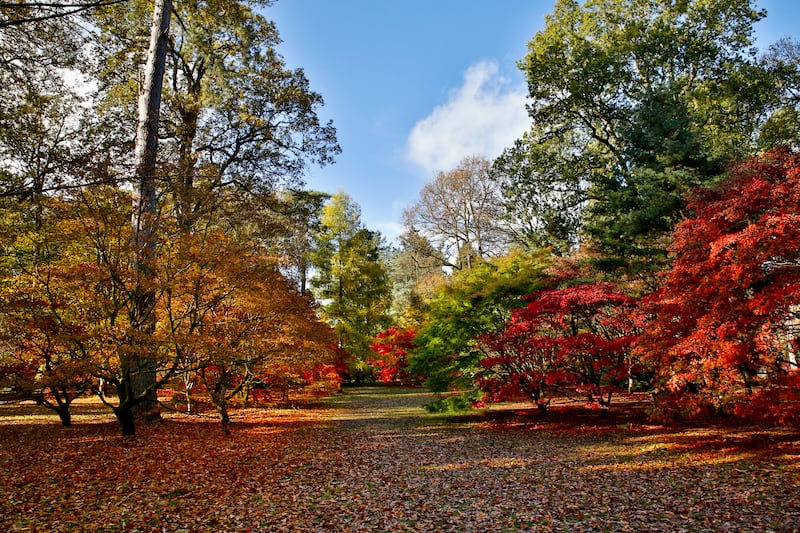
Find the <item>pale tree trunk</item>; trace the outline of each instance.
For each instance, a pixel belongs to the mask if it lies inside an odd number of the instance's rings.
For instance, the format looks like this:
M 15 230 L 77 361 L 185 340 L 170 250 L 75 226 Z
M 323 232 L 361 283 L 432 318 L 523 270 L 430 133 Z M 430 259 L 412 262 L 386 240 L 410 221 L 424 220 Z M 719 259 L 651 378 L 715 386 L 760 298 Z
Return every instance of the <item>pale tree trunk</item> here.
M 137 281 L 137 289 L 132 316 L 132 324 L 143 338 L 155 332 L 155 318 L 154 309 L 156 297 L 152 282 L 154 275 L 153 265 L 156 249 L 155 220 L 157 212 L 155 178 L 159 118 L 172 4 L 172 0 L 155 0 L 150 43 L 139 97 L 138 118 L 135 153 L 135 171 L 132 200 L 132 218 L 133 266 Z M 131 400 L 137 402 L 146 392 L 146 399 L 138 406 L 137 411 L 158 416 L 158 406 L 155 387 L 156 379 L 156 363 L 146 351 L 131 357 L 131 376 L 134 394 Z
M 187 413 L 192 413 L 192 407 L 191 392 L 193 388 L 194 384 L 190 373 L 184 373 L 184 384 L 186 396 L 186 407 Z

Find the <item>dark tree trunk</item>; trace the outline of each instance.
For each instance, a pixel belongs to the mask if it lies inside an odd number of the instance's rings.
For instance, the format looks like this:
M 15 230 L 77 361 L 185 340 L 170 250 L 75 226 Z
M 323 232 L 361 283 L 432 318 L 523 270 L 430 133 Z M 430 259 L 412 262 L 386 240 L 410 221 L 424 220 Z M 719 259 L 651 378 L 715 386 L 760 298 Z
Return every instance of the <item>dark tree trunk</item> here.
M 64 427 L 70 427 L 72 424 L 71 415 L 68 404 L 64 404 L 58 406 L 56 410 L 61 422 Z
M 241 396 L 242 401 L 242 405 L 243 409 L 248 407 L 251 388 L 251 386 L 246 383 L 242 386 Z
M 171 182 L 174 192 L 178 222 L 180 227 L 187 232 L 194 228 L 196 211 L 200 206 L 201 199 L 195 193 L 194 177 L 196 158 L 193 152 L 193 145 L 196 138 L 200 111 L 199 105 L 195 104 L 181 111 L 181 127 L 179 131 L 180 138 L 178 164 L 179 176 Z M 192 97 L 199 98 L 199 94 Z
M 121 426 L 123 436 L 131 436 L 135 435 L 135 420 L 132 406 L 126 405 L 114 408 L 114 413 L 118 420 Z
M 307 286 L 308 282 L 308 270 L 309 268 L 305 260 L 301 260 L 299 265 L 300 277 L 300 294 L 305 297 L 308 293 L 308 290 Z
M 600 397 L 599 402 L 601 409 L 601 418 L 605 419 L 609 418 L 609 413 L 611 405 L 611 393 L 609 393 L 607 397 Z
M 228 411 L 226 402 L 224 400 L 217 405 L 222 427 L 223 432 L 226 436 L 230 434 L 230 419 Z

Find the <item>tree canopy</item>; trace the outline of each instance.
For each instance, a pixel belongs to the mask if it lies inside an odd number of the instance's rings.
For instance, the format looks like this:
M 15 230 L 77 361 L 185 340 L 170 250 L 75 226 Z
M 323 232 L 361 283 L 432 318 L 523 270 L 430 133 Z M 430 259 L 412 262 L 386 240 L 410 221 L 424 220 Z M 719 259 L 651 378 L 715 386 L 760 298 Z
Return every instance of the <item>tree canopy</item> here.
M 294 202 L 278 190 L 291 184 L 300 191 L 307 166 L 328 164 L 339 151 L 333 126 L 318 120 L 322 97 L 311 89 L 302 69 L 290 69 L 275 48 L 280 41 L 275 25 L 255 10 L 270 2 L 164 2 L 163 17 L 154 16 L 151 1 L 131 0 L 125 2 L 23 3 L 0 6 L 0 73 L 4 104 L 0 104 L 0 194 L 17 198 L 3 203 L 3 306 L 6 329 L 0 364 L 26 370 L 11 386 L 54 407 L 67 424 L 69 403 L 79 394 L 92 389 L 115 411 L 125 433 L 134 433 L 133 408 L 182 376 L 187 389 L 199 379 L 225 419 L 225 403 L 232 393 L 290 374 L 298 376 L 329 364 L 334 342 L 329 329 L 316 318 L 311 301 L 294 290 L 280 272 L 290 270 L 274 251 L 291 249 L 279 242 L 301 230 L 275 224 L 276 213 L 290 211 Z M 308 246 L 298 244 L 294 260 L 302 288 Z M 150 57 L 146 87 L 141 86 L 139 68 Z M 137 99 L 146 104 L 152 102 L 137 115 Z M 142 133 L 133 146 L 137 122 Z M 20 332 L 27 328 L 35 332 L 28 338 Z M 303 215 L 313 226 L 313 214 Z
M 276 26 L 253 9 L 270 3 L 258 1 L 230 2 L 180 2 L 176 4 L 165 78 L 159 159 L 162 163 L 163 184 L 171 197 L 176 216 L 187 227 L 200 212 L 217 209 L 216 200 L 223 196 L 230 203 L 244 196 L 270 193 L 279 185 L 301 186 L 303 175 L 309 164 L 328 165 L 339 151 L 333 124 L 321 124 L 316 111 L 324 104 L 321 95 L 312 90 L 302 69 L 290 69 L 275 48 L 280 41 Z M 100 11 L 97 18 L 103 63 L 99 75 L 105 90 L 103 96 L 104 106 L 116 115 L 130 116 L 130 103 L 136 90 L 137 70 L 145 47 L 142 42 L 149 2 L 132 1 Z
M 689 205 L 695 214 L 678 225 L 671 250 L 675 257 L 672 268 L 666 273 L 660 290 L 650 297 L 649 311 L 654 317 L 647 325 L 638 349 L 644 358 L 651 360 L 657 370 L 657 383 L 661 391 L 684 409 L 697 412 L 709 407 L 728 411 L 731 402 L 745 389 L 753 393 L 741 409 L 759 409 L 758 417 L 797 421 L 796 400 L 798 371 L 797 345 L 798 295 L 800 276 L 798 237 L 800 232 L 798 155 L 782 149 L 743 162 L 732 170 L 730 178 L 716 187 L 699 191 Z
M 791 103 L 784 83 L 775 83 L 781 69 L 758 60 L 753 48 L 753 25 L 765 15 L 748 0 L 661 2 L 651 0 L 593 1 L 558 0 L 544 27 L 534 36 L 520 65 L 528 80 L 532 130 L 495 164 L 511 208 L 523 207 L 509 216 L 522 220 L 527 233 L 563 250 L 574 243 L 576 235 L 602 252 L 601 266 L 611 270 L 621 267 L 631 272 L 660 270 L 666 265 L 667 235 L 685 213 L 685 195 L 696 186 L 712 184 L 721 177 L 725 164 L 754 152 L 760 132 L 774 113 Z
M 419 200 L 404 211 L 404 224 L 410 233 L 418 232 L 434 245 L 440 265 L 458 269 L 469 268 L 478 260 L 498 255 L 505 250 L 505 236 L 500 226 L 501 219 L 499 215 L 500 200 L 496 185 L 489 177 L 489 161 L 476 157 L 467 157 L 455 169 L 440 172 L 421 190 Z
M 521 297 L 545 286 L 548 282 L 545 269 L 548 265 L 547 255 L 540 252 L 526 253 L 514 252 L 506 256 L 478 263 L 472 269 L 457 271 L 449 282 L 441 286 L 428 302 L 415 341 L 416 346 L 410 357 L 410 368 L 412 372 L 425 377 L 427 386 L 435 391 L 444 391 L 453 386 L 470 386 L 478 369 L 479 353 L 476 340 L 481 334 L 490 333 L 501 327 L 509 317 L 510 310 L 523 305 Z
M 348 195 L 340 191 L 332 197 L 324 207 L 320 221 L 321 225 L 312 259 L 316 271 L 311 283 L 317 298 L 322 302 L 321 313 L 338 335 L 338 345 L 346 354 L 352 380 L 358 382 L 372 378 L 372 368 L 368 363 L 372 353 L 369 347 L 373 336 L 388 326 L 388 312 L 391 305 L 387 268 L 384 260 L 380 235 L 365 228 L 361 220 L 359 207 Z

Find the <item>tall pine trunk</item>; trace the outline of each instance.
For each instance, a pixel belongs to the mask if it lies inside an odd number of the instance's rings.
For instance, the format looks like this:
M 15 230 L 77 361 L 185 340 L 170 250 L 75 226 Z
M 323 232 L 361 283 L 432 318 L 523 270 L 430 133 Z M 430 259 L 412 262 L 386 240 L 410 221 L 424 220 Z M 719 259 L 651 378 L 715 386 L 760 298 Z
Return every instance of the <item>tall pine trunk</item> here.
M 158 141 L 158 126 L 172 6 L 172 0 L 155 0 L 150 42 L 139 98 L 137 131 L 135 153 L 135 173 L 133 186 L 131 223 L 132 227 L 133 267 L 137 281 L 137 285 L 131 320 L 140 336 L 134 341 L 143 344 L 140 340 L 155 333 L 155 312 L 156 295 L 152 284 L 156 251 L 155 221 L 157 213 L 155 178 Z M 145 348 L 130 358 L 130 372 L 125 374 L 133 380 L 132 389 L 136 397 L 147 396 L 137 407 L 137 411 L 158 416 L 158 406 L 155 387 L 156 381 L 156 363 Z M 119 418 L 124 431 L 128 422 L 126 414 Z

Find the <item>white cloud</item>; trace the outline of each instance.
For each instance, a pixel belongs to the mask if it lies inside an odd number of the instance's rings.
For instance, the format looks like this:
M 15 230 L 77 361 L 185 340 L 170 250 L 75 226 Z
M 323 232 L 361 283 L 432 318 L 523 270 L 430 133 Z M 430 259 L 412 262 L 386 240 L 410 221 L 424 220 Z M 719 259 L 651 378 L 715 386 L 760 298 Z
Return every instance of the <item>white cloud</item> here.
M 386 238 L 388 242 L 397 244 L 399 237 L 405 230 L 404 225 L 396 221 L 389 221 L 381 220 L 376 223 L 376 229 L 381 232 L 382 236 Z
M 474 155 L 493 158 L 499 155 L 504 148 L 508 147 L 530 127 L 530 120 L 525 109 L 526 91 L 524 84 L 514 85 L 500 75 L 498 65 L 493 62 L 484 61 L 471 66 L 465 71 L 463 85 L 450 93 L 448 102 L 436 107 L 430 115 L 416 123 L 409 135 L 407 143 L 407 153 L 410 160 L 432 174 L 441 171 L 446 171 L 456 167 L 463 158 Z

